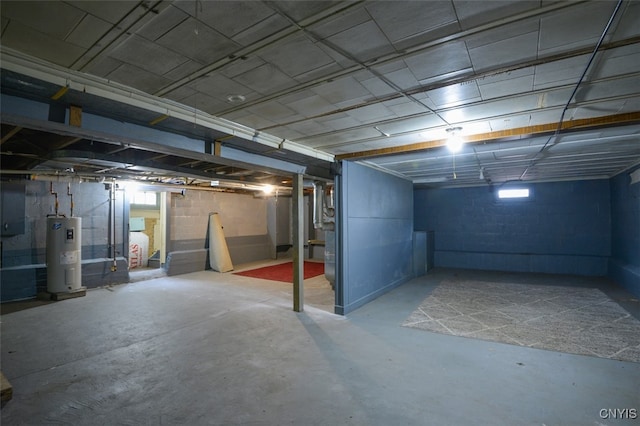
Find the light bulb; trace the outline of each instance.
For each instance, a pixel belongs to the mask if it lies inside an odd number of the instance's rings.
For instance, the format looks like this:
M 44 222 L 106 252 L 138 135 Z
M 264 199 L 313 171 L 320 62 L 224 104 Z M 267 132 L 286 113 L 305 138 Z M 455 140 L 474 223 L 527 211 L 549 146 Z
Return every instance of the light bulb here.
M 449 150 L 453 153 L 459 152 L 462 148 L 464 142 L 462 138 L 459 133 L 462 127 L 455 127 L 447 129 L 449 136 L 448 136 L 446 144 Z

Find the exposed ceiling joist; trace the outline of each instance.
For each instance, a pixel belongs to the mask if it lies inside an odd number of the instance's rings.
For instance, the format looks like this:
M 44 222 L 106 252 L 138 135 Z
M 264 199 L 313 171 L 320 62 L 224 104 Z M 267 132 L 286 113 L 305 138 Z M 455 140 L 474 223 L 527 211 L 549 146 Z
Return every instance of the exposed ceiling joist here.
M 74 90 L 146 110 L 155 112 L 231 135 L 274 148 L 288 149 L 318 159 L 333 161 L 335 156 L 261 132 L 246 126 L 226 120 L 174 102 L 168 102 L 160 98 L 86 74 L 83 74 L 53 66 L 34 59 L 0 45 L 0 52 L 2 56 L 2 68 L 54 84 L 65 85 Z
M 465 135 L 464 139 L 466 143 L 491 143 L 491 141 L 497 141 L 517 137 L 527 137 L 533 135 L 542 135 L 554 132 L 559 128 L 563 130 L 592 129 L 617 125 L 621 125 L 632 124 L 640 122 L 640 112 L 634 112 L 594 118 L 569 120 L 564 122 L 560 125 L 557 123 L 551 123 L 540 125 L 528 126 L 473 135 Z M 393 154 L 397 154 L 420 151 L 446 146 L 448 140 L 444 139 L 436 140 L 401 146 L 387 148 L 383 148 L 337 155 L 335 159 L 342 160 L 363 159 Z
M 12 126 L 14 127 L 10 130 L 4 135 L 2 137 L 0 140 L 0 145 L 4 144 L 7 141 L 22 130 L 22 126 Z
M 424 184 L 442 187 L 487 184 L 511 180 L 542 181 L 612 177 L 640 161 L 640 28 L 636 22 L 640 12 L 639 0 L 607 1 L 440 1 L 272 2 L 193 2 L 165 0 L 146 2 L 69 2 L 57 0 L 32 3 L 2 0 L 2 95 L 40 101 L 40 121 L 62 122 L 70 105 L 82 107 L 89 127 L 96 116 L 108 119 L 95 135 L 85 134 L 85 128 L 27 127 L 3 101 L 2 166 L 16 164 L 39 168 L 52 150 L 95 151 L 167 167 L 167 180 L 179 165 L 205 173 L 224 167 L 243 173 L 253 167 L 252 180 L 282 170 L 330 179 L 338 169 L 333 160 L 364 160 L 379 169 Z M 455 158 L 443 147 L 446 127 L 462 127 L 468 143 Z M 140 128 L 173 134 L 170 139 L 138 138 Z M 82 138 L 60 149 L 56 143 L 62 137 Z M 26 128 L 7 137 L 15 126 Z

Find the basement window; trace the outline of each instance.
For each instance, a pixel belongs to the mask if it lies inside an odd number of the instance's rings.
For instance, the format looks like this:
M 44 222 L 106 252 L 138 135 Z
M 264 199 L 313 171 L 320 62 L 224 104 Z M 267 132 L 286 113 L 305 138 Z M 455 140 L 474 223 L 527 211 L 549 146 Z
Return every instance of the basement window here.
M 498 198 L 501 199 L 526 198 L 529 198 L 530 192 L 528 188 L 512 188 L 510 189 L 500 189 L 498 192 Z
M 131 203 L 137 207 L 148 207 L 152 206 L 157 207 L 159 204 L 158 197 L 159 199 L 159 194 L 155 192 L 140 191 L 136 191 L 132 194 Z

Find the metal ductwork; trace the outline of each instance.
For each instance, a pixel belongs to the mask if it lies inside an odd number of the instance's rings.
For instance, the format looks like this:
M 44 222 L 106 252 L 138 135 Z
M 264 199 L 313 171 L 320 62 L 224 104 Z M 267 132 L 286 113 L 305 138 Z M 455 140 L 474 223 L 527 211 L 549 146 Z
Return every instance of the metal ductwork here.
M 335 211 L 333 185 L 327 185 L 325 182 L 313 181 L 313 217 L 314 229 L 324 231 L 324 244 L 325 248 L 324 252 L 325 274 L 326 278 L 334 288 L 335 283 Z
M 314 181 L 313 184 L 313 196 L 314 200 L 313 217 L 314 228 L 317 229 L 333 231 L 335 227 L 333 219 L 335 210 L 334 208 L 333 195 L 333 189 L 332 185 L 327 191 L 327 186 L 324 182 Z

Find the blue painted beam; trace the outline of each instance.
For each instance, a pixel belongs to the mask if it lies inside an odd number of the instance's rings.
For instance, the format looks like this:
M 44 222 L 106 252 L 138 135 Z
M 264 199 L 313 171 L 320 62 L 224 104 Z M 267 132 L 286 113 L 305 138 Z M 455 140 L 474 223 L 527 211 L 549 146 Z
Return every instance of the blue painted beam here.
M 1 94 L 0 97 L 0 104 L 2 108 L 3 123 L 5 115 L 9 115 L 47 122 L 49 117 L 49 104 L 9 95 Z
M 219 155 L 212 154 L 203 140 L 131 123 L 84 112 L 82 116 L 82 127 L 78 128 L 67 124 L 49 121 L 49 104 L 2 93 L 0 100 L 2 107 L 2 121 L 8 124 L 70 136 L 80 137 L 118 145 L 124 144 L 132 148 L 178 156 L 243 168 L 257 169 L 279 173 L 306 174 L 306 167 L 285 161 L 243 151 L 222 145 Z M 69 113 L 67 108 L 67 121 Z

